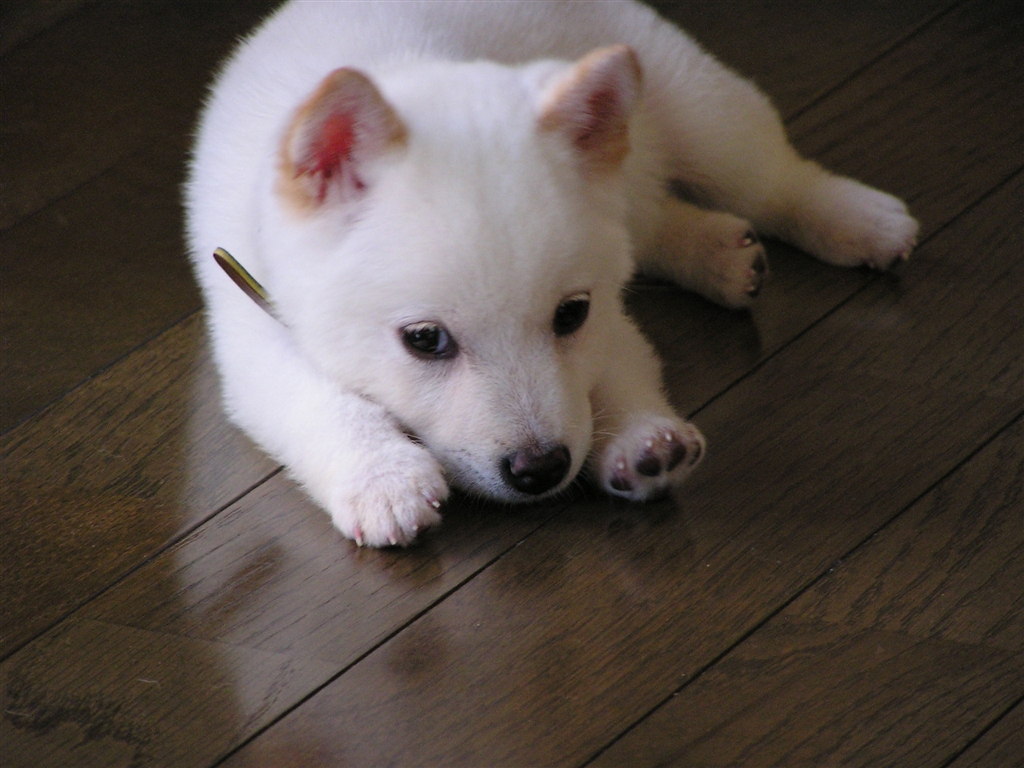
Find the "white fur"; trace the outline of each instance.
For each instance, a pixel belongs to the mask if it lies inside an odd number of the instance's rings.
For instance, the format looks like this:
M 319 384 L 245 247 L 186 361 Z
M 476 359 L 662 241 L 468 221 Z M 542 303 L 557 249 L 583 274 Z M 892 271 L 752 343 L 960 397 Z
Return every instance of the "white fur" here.
M 268 451 L 286 464 L 347 536 L 372 545 L 405 544 L 437 520 L 450 482 L 488 497 L 516 501 L 526 497 L 502 480 L 501 458 L 532 446 L 565 445 L 572 465 L 553 493 L 568 485 L 589 459 L 595 481 L 612 493 L 641 500 L 680 482 L 704 454 L 701 434 L 672 411 L 661 391 L 659 363 L 620 306 L 619 290 L 637 267 L 668 276 L 726 306 L 747 306 L 756 294 L 764 252 L 746 230 L 781 236 L 833 263 L 884 267 L 913 248 L 916 225 L 900 201 L 851 180 L 836 178 L 795 154 L 768 99 L 648 9 L 632 2 L 291 2 L 241 45 L 219 76 L 202 119 L 186 192 L 191 255 L 204 292 L 227 411 Z M 408 142 L 359 165 L 366 188 L 354 199 L 328 196 L 314 211 L 299 211 L 281 196 L 281 143 L 299 108 L 338 67 L 351 67 L 367 75 L 407 130 Z M 640 59 L 645 97 L 629 118 L 631 151 L 620 169 L 585 174 L 572 142 L 538 129 L 539 116 L 577 60 L 595 48 L 620 43 L 630 46 Z M 460 353 L 451 360 L 423 361 L 403 347 L 400 328 L 419 321 L 441 322 L 458 341 Z M 228 249 L 268 289 L 280 320 L 265 314 L 227 279 L 210 257 L 216 246 Z M 558 303 L 579 292 L 591 293 L 590 317 L 578 332 L 562 339 L 550 331 Z M 680 180 L 730 215 L 697 208 L 665 193 L 668 179 Z M 653 454 L 663 470 L 653 475 L 638 471 Z

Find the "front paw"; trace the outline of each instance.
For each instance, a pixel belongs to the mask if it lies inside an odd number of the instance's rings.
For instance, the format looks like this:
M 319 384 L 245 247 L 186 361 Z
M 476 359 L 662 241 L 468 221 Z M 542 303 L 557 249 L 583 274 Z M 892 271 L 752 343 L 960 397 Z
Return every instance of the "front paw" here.
M 407 440 L 396 440 L 371 453 L 340 458 L 336 465 L 336 477 L 328 496 L 327 508 L 336 527 L 360 546 L 407 546 L 422 530 L 441 522 L 440 507 L 449 494 L 442 467 L 426 449 Z
M 706 449 L 705 438 L 694 425 L 686 421 L 658 416 L 646 415 L 635 419 L 623 432 L 608 443 L 598 461 L 598 482 L 608 493 L 638 501 L 652 498 L 662 494 L 672 487 L 681 483 L 702 459 Z

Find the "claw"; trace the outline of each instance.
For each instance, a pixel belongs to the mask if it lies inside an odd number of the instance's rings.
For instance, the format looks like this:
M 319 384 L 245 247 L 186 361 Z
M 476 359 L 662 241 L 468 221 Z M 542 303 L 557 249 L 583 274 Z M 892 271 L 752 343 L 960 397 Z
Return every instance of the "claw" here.
M 358 547 L 363 547 L 364 545 L 363 533 L 361 528 L 358 525 L 353 532 L 355 541 Z
M 390 536 L 389 535 L 388 540 L 391 546 L 397 546 L 398 542 L 396 538 L 394 536 Z

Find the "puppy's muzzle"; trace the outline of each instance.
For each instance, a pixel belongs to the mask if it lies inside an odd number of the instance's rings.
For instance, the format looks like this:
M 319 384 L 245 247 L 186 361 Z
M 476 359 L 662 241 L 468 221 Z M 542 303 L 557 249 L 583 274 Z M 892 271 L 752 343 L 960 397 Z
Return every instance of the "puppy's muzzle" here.
M 571 465 L 571 453 L 565 445 L 558 445 L 553 448 L 525 448 L 508 455 L 501 460 L 501 475 L 507 485 L 519 492 L 532 495 L 538 495 L 558 485 L 566 476 Z

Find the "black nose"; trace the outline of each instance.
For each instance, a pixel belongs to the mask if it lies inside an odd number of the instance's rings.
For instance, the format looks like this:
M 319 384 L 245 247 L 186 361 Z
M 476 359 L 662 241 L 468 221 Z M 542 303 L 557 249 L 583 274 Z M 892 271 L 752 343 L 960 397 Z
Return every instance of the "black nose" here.
M 538 495 L 558 485 L 565 477 L 570 467 L 571 457 L 568 448 L 563 445 L 558 445 L 552 449 L 538 448 L 527 448 L 508 455 L 501 462 L 501 473 L 506 483 L 516 490 L 527 494 Z

